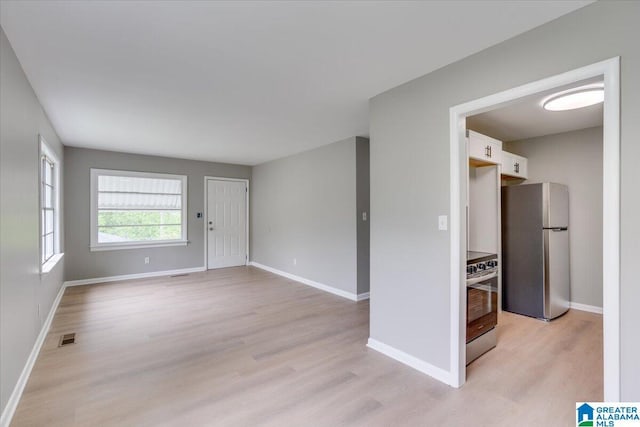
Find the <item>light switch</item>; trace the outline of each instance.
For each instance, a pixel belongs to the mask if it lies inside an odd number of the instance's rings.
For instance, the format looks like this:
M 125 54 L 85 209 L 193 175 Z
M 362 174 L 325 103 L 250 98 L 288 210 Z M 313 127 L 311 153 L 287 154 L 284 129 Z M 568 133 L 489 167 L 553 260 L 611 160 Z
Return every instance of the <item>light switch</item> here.
M 446 215 L 440 215 L 438 218 L 438 224 L 439 230 L 446 231 L 448 228 L 448 219 Z
M 362 221 L 367 221 L 367 212 L 362 212 Z

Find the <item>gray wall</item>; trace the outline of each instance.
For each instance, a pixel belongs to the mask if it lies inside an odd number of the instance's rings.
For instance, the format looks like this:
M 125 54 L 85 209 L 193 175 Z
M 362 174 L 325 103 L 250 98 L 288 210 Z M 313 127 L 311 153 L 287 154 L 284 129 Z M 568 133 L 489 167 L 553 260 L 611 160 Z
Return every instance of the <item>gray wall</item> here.
M 357 220 L 357 294 L 369 292 L 370 271 L 370 231 L 369 227 L 370 203 L 370 163 L 369 140 L 365 138 L 357 137 L 356 140 L 356 206 L 357 210 L 356 214 Z M 363 213 L 367 214 L 367 221 L 363 220 Z
M 38 136 L 42 135 L 62 162 L 63 148 L 28 81 L 2 29 L 0 36 L 0 409 L 3 410 L 32 349 L 42 325 L 63 282 L 64 258 L 46 275 L 40 275 L 39 223 L 40 217 L 38 196 L 39 186 L 39 149 Z M 64 251 L 64 240 L 60 245 Z
M 638 194 L 640 146 L 637 142 L 640 129 L 640 59 L 638 18 L 640 14 L 640 2 L 604 2 L 595 3 L 509 40 L 377 96 L 370 101 L 371 197 L 371 337 L 445 370 L 449 370 L 450 280 L 449 233 L 438 231 L 437 216 L 449 212 L 449 107 L 616 56 L 621 56 L 621 287 L 621 397 L 627 401 L 640 401 L 640 340 L 636 339 L 640 313 L 637 309 L 640 299 L 636 268 L 640 253 L 637 243 L 640 239 L 640 198 Z
M 253 184 L 251 192 L 252 228 L 250 257 L 252 261 L 355 294 L 357 290 L 357 218 L 356 195 L 356 138 L 354 137 L 299 154 L 259 165 L 252 168 Z M 295 257 L 297 264 L 292 263 Z
M 528 157 L 528 179 L 524 183 L 545 182 L 555 182 L 569 186 L 570 202 L 570 264 L 572 302 L 602 307 L 602 181 L 603 141 L 602 126 L 587 129 L 523 140 L 504 144 L 505 150 Z
M 65 221 L 73 226 L 66 235 L 66 261 L 65 280 L 74 280 L 158 271 L 200 267 L 204 266 L 204 241 L 203 218 L 196 218 L 196 212 L 204 212 L 204 176 L 210 176 L 236 178 L 250 178 L 252 169 L 248 166 L 242 166 L 133 154 L 69 147 L 64 148 L 65 165 L 65 190 Z M 186 246 L 149 248 L 90 252 L 90 168 L 97 168 L 149 172 L 181 174 L 188 176 L 188 239 L 190 243 Z M 146 266 L 143 259 L 148 256 L 151 262 Z

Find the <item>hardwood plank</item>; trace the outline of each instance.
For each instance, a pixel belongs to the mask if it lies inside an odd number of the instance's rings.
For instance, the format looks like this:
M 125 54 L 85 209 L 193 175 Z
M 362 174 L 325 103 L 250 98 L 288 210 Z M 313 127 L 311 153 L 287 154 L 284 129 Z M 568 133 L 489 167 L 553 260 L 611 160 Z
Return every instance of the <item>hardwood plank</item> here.
M 602 316 L 575 311 L 549 323 L 508 313 L 499 314 L 498 347 L 468 366 L 468 383 L 460 389 L 453 389 L 367 348 L 369 301 L 355 303 L 252 267 L 238 267 L 179 276 L 67 288 L 15 415 L 12 426 L 65 426 L 302 425 L 325 426 L 350 425 L 366 426 L 407 425 L 522 425 L 522 420 L 549 425 L 570 425 L 574 420 L 574 402 L 602 400 Z M 59 335 L 76 331 L 76 344 L 58 348 Z

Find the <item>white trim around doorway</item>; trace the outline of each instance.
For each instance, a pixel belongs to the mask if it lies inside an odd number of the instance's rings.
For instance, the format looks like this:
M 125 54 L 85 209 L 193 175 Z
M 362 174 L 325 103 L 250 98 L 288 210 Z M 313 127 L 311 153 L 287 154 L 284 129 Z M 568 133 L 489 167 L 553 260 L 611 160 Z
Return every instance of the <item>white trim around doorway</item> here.
M 452 107 L 450 111 L 450 233 L 451 244 L 450 285 L 451 316 L 450 321 L 450 361 L 451 385 L 461 387 L 466 379 L 466 357 L 465 334 L 466 313 L 465 304 L 466 231 L 465 212 L 467 162 L 465 144 L 466 117 L 491 110 L 527 96 L 597 76 L 604 76 L 605 95 L 603 125 L 603 299 L 604 401 L 620 401 L 620 253 L 619 249 L 620 233 L 620 57 L 610 59 L 517 87 Z
M 208 235 L 207 231 L 208 197 L 208 180 L 244 182 L 246 185 L 246 250 L 245 265 L 249 265 L 250 250 L 249 246 L 250 238 L 249 234 L 250 230 L 249 223 L 250 216 L 249 215 L 250 192 L 249 181 L 250 179 L 217 177 L 211 176 L 204 176 L 204 189 L 203 193 L 204 197 L 203 229 L 204 247 L 204 263 L 205 271 L 208 270 Z

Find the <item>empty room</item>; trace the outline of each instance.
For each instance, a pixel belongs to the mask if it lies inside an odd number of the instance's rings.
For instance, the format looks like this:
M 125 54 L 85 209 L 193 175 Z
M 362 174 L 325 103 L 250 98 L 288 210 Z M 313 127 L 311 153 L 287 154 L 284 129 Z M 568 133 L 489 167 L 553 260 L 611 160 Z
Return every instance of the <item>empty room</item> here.
M 636 262 L 640 254 L 639 142 L 640 128 L 640 1 L 212 1 L 0 0 L 0 426 L 389 426 L 640 425 L 640 312 Z

